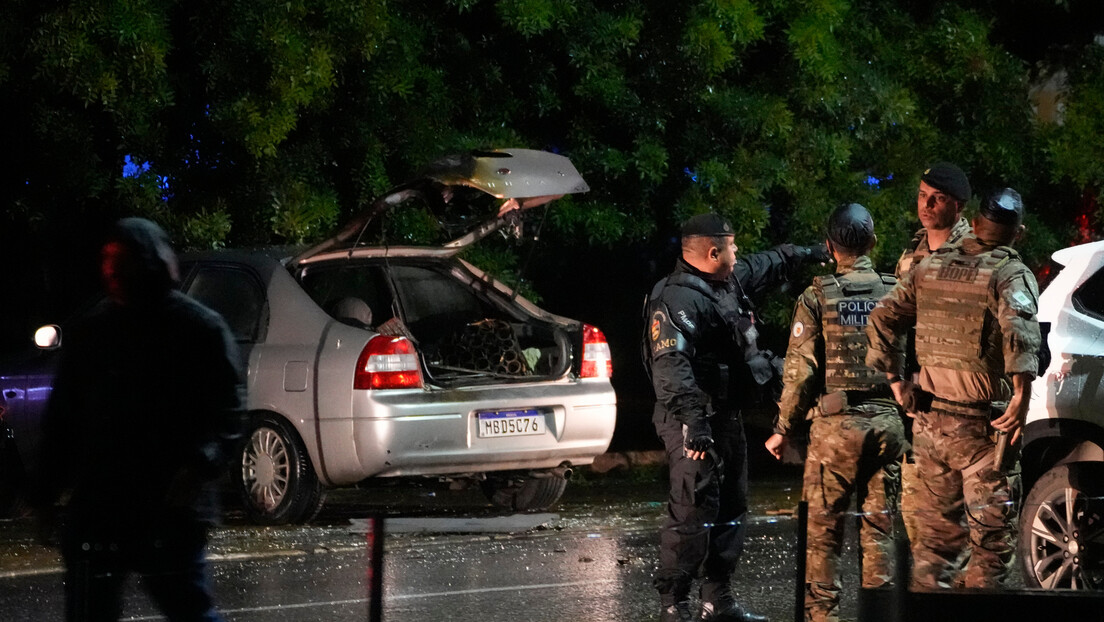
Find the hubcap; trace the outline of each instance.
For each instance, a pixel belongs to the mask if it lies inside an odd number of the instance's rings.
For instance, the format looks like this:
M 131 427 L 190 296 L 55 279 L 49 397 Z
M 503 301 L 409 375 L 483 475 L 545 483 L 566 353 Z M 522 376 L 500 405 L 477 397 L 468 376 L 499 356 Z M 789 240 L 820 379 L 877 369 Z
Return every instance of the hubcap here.
M 285 444 L 279 433 L 270 428 L 261 427 L 254 431 L 242 457 L 243 482 L 248 487 L 250 499 L 255 506 L 269 512 L 279 506 L 286 496 L 291 468 L 289 454 Z
M 1030 547 L 1030 567 L 1040 585 L 1045 588 L 1096 589 L 1104 585 L 1104 566 L 1098 554 L 1104 546 L 1104 515 L 1100 503 L 1072 488 L 1067 487 L 1058 491 L 1039 505 L 1031 518 Z

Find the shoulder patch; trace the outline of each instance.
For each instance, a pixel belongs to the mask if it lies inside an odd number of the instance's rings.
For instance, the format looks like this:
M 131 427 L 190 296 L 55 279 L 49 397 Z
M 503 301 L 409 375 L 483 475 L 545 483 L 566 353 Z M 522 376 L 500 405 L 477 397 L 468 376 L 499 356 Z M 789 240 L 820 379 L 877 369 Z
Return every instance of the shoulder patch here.
M 665 315 L 662 311 L 656 310 L 652 315 L 650 327 L 650 336 L 652 341 L 659 341 L 661 334 L 661 324 L 666 320 Z
M 792 335 L 794 338 L 798 338 L 802 336 L 804 332 L 804 324 L 800 321 L 798 321 L 793 324 L 792 329 Z
M 1012 298 L 1014 302 L 1018 303 L 1021 307 L 1025 308 L 1029 308 L 1033 306 L 1034 302 L 1030 298 L 1023 290 L 1018 290 L 1013 293 Z

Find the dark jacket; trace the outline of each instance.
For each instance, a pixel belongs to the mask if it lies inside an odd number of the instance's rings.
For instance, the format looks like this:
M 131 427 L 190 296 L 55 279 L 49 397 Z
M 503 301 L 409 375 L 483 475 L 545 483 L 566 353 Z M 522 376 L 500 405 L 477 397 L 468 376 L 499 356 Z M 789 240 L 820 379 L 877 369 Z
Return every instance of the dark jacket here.
M 750 298 L 787 280 L 809 255 L 806 248 L 782 244 L 770 250 L 742 257 L 737 262 L 732 276 L 722 282 L 708 280 L 705 275 L 680 259 L 671 275 L 657 283 L 649 299 L 647 326 L 645 338 L 657 401 L 656 418 L 669 416 L 683 423 L 711 415 L 720 406 L 746 406 L 758 393 L 758 387 L 771 381 L 775 373 L 771 360 L 760 352 L 756 340 L 758 335 Z
M 124 305 L 106 299 L 66 332 L 62 356 L 45 417 L 41 490 L 44 502 L 54 501 L 64 489 L 72 490 L 67 510 L 72 520 L 139 522 L 166 516 L 211 521 L 218 515 L 213 493 L 207 483 L 225 472 L 228 455 L 243 430 L 240 355 L 225 323 L 219 315 L 172 288 L 170 264 L 175 261 L 166 242 L 137 225 L 117 231 L 139 250 L 147 286 L 141 299 Z

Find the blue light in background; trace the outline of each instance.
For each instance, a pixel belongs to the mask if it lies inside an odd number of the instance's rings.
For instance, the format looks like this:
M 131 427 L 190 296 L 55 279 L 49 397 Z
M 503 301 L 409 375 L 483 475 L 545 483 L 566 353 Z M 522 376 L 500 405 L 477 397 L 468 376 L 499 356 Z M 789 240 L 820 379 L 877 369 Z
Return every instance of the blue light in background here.
M 689 167 L 684 167 L 684 173 L 694 182 L 698 182 L 698 174 L 694 171 L 690 170 Z
M 124 178 L 131 177 L 137 177 L 143 173 L 148 172 L 151 166 L 149 162 L 135 163 L 129 154 L 124 156 L 124 164 L 122 173 Z M 156 174 L 157 187 L 161 190 L 162 196 L 162 200 L 166 201 L 173 196 L 170 190 L 169 177 Z
M 893 174 L 891 173 L 882 179 L 872 175 L 868 175 L 863 181 L 864 184 L 873 188 L 880 188 L 880 185 L 884 182 L 893 180 Z
M 124 158 L 123 177 L 136 177 L 142 173 L 148 171 L 150 167 L 149 161 L 138 164 L 133 161 L 130 155 L 125 155 Z

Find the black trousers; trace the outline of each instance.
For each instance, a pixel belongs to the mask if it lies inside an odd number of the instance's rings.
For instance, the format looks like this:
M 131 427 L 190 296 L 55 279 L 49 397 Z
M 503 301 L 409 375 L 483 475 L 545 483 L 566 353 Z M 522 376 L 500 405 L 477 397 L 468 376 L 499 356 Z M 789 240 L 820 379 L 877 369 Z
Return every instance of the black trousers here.
M 64 536 L 62 551 L 65 563 L 66 618 L 68 622 L 114 622 L 120 618 L 123 608 L 122 593 L 126 578 L 131 574 L 139 575 L 143 586 L 169 621 L 216 622 L 223 620 L 216 612 L 207 577 L 205 555 L 208 526 L 200 522 L 170 519 L 156 524 L 109 524 L 101 520 L 73 521 Z
M 747 461 L 746 439 L 738 411 L 718 412 L 710 420 L 717 455 L 700 460 L 690 460 L 685 456 L 682 423 L 656 412 L 655 423 L 657 433 L 664 444 L 669 466 L 669 484 L 668 515 L 660 534 L 660 561 L 654 584 L 666 605 L 687 597 L 693 578 L 703 578 L 701 597 L 711 602 L 719 589 L 726 589 L 736 563 L 743 551 L 746 528 L 745 522 L 748 506 Z

